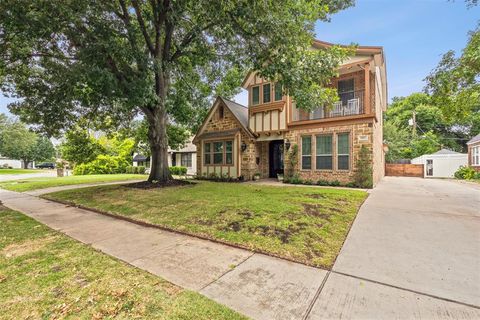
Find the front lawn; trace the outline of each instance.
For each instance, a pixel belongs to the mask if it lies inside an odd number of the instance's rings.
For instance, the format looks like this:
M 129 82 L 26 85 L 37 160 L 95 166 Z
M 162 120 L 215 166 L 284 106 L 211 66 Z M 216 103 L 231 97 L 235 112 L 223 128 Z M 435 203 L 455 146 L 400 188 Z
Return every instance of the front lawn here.
M 48 177 L 34 178 L 11 181 L 1 182 L 0 187 L 1 188 L 13 191 L 22 192 L 33 190 L 59 186 L 71 185 L 109 182 L 127 180 L 146 180 L 147 176 L 146 175 L 132 174 L 105 174 L 103 175 L 86 175 L 78 176 L 56 177 Z
M 333 264 L 359 208 L 367 196 L 365 191 L 331 189 L 308 187 L 287 187 L 259 186 L 237 183 L 217 183 L 202 181 L 190 185 L 147 190 L 117 185 L 70 190 L 45 195 L 46 198 L 66 201 L 92 208 L 96 208 L 104 211 L 180 231 L 243 246 L 247 248 L 262 251 L 310 265 L 330 268 Z
M 41 173 L 42 171 L 43 170 L 35 169 L 16 169 L 0 168 L 0 175 L 9 175 L 22 174 L 37 173 Z
M 162 279 L 103 254 L 68 237 L 54 231 L 26 216 L 0 206 L 0 319 L 102 319 L 106 318 L 137 319 L 245 319 L 244 317 L 196 293 L 184 290 Z

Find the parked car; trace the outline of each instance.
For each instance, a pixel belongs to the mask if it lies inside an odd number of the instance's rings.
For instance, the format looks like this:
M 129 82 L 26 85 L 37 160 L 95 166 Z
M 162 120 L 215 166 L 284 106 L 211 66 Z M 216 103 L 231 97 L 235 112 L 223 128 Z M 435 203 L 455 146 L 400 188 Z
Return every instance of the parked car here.
M 44 162 L 46 163 L 42 163 L 38 165 L 36 165 L 36 168 L 43 169 L 55 169 L 55 164 L 51 162 Z

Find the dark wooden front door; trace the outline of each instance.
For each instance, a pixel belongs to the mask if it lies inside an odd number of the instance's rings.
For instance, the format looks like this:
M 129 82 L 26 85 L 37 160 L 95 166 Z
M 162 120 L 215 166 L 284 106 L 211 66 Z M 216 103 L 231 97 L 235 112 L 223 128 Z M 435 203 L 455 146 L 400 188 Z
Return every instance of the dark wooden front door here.
M 269 177 L 276 178 L 278 174 L 284 174 L 284 144 L 283 140 L 275 140 L 270 142 L 269 147 Z

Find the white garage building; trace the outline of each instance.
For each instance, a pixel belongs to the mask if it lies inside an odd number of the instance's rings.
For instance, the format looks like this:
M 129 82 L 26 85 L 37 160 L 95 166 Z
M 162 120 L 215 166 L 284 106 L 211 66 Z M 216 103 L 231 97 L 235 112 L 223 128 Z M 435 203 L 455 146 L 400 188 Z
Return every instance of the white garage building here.
M 424 164 L 424 177 L 443 178 L 449 178 L 454 177 L 454 173 L 457 171 L 460 166 L 466 166 L 468 162 L 468 155 L 450 150 L 446 149 L 442 149 L 435 153 L 421 156 L 413 159 L 411 161 L 412 164 Z

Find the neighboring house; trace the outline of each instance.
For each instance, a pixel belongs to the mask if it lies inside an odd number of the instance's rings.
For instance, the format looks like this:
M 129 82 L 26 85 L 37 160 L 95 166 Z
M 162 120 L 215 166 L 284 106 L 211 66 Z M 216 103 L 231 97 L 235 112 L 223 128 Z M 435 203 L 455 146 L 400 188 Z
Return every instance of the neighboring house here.
M 197 160 L 198 174 L 207 175 L 228 175 L 232 177 L 242 177 L 248 181 L 257 173 L 266 178 L 293 171 L 304 179 L 319 180 L 338 180 L 343 183 L 352 182 L 359 150 L 363 144 L 370 150 L 373 168 L 373 180 L 375 184 L 384 176 L 384 158 L 382 126 L 382 116 L 387 106 L 386 66 L 382 47 L 367 47 L 361 46 L 356 49 L 355 55 L 346 60 L 339 69 L 339 76 L 331 80 L 331 86 L 338 89 L 340 100 L 331 108 L 321 107 L 311 112 L 298 109 L 290 96 L 284 95 L 281 86 L 261 78 L 254 72 L 250 72 L 241 86 L 248 91 L 249 100 L 248 107 L 220 97 L 217 98 L 193 141 L 197 147 Z M 332 46 L 332 44 L 315 40 L 313 47 L 319 50 Z M 292 169 L 290 158 L 294 145 L 298 145 L 298 152 Z
M 478 134 L 469 141 L 467 142 L 468 154 L 468 165 L 474 169 L 478 172 L 480 172 L 480 134 Z
M 24 167 L 24 162 L 21 160 L 11 159 L 4 157 L 0 155 L 0 167 L 11 167 L 16 169 L 20 169 Z M 34 168 L 34 162 L 29 162 L 28 167 L 29 168 Z
M 425 155 L 412 159 L 411 162 L 413 164 L 424 164 L 424 177 L 430 177 L 445 178 L 454 177 L 454 173 L 462 166 L 466 166 L 468 161 L 467 158 L 467 154 L 459 153 L 451 150 L 445 149 L 441 149 L 441 150 L 432 154 Z
M 196 174 L 197 170 L 196 155 L 196 146 L 192 143 L 190 139 L 183 148 L 178 149 L 174 150 L 169 148 L 168 153 L 168 166 L 183 166 L 187 168 L 187 174 L 192 175 Z M 133 166 L 145 166 L 146 168 L 150 168 L 150 157 L 144 156 L 140 154 L 134 154 L 133 161 Z

